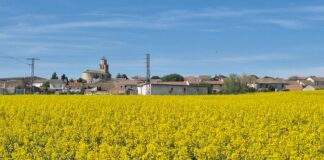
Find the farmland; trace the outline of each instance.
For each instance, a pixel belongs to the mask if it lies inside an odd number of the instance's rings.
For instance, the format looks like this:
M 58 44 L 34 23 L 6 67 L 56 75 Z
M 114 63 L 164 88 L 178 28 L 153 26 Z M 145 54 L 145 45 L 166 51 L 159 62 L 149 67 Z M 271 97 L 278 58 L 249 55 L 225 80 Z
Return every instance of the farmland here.
M 324 92 L 291 92 L 289 93 L 268 93 L 236 95 L 202 96 L 47 96 L 41 95 L 37 96 L 0 96 L 0 159 L 109 159 L 245 159 L 294 159 L 298 158 L 309 159 L 320 159 L 324 157 Z

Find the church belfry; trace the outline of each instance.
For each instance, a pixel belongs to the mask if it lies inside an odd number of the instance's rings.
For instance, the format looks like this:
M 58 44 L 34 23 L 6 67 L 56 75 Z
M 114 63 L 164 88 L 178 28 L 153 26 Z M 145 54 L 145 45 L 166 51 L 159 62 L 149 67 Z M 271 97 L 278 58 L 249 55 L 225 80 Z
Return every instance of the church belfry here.
M 101 60 L 100 61 L 100 65 L 99 63 L 100 70 L 105 72 L 106 73 L 110 72 L 109 71 L 109 66 L 106 58 L 104 57 L 103 56 Z

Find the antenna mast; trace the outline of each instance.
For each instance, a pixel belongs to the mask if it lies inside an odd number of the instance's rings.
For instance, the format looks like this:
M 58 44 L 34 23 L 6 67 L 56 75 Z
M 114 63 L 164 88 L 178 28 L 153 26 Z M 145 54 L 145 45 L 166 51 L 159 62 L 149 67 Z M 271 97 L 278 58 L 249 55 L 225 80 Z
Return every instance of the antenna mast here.
M 33 85 L 34 81 L 34 75 L 35 71 L 34 73 L 35 65 L 35 61 L 37 60 L 41 60 L 37 58 L 29 58 L 26 60 L 30 60 L 31 62 L 31 64 L 29 64 L 31 67 L 31 79 L 30 90 L 30 94 L 33 94 L 34 93 L 34 89 Z
M 146 54 L 146 83 L 145 81 L 146 87 L 146 95 L 151 95 L 151 85 L 150 78 L 151 80 L 150 71 L 150 54 L 148 54 L 150 53 Z

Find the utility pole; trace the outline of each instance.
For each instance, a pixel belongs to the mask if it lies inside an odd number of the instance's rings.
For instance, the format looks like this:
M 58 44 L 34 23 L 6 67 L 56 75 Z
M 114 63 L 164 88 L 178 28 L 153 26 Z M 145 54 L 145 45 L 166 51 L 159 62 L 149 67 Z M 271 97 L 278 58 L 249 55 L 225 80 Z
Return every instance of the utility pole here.
M 35 71 L 34 73 L 35 65 L 35 61 L 37 60 L 41 60 L 37 58 L 29 58 L 26 60 L 30 60 L 31 62 L 31 64 L 29 64 L 31 67 L 31 81 L 30 88 L 31 86 L 30 90 L 30 94 L 33 94 L 34 92 L 33 84 L 34 82 L 34 75 Z
M 150 78 L 151 80 L 150 71 L 150 54 L 148 54 L 150 53 L 146 54 L 146 81 L 145 83 L 147 87 L 146 88 L 146 95 L 151 95 L 151 83 Z

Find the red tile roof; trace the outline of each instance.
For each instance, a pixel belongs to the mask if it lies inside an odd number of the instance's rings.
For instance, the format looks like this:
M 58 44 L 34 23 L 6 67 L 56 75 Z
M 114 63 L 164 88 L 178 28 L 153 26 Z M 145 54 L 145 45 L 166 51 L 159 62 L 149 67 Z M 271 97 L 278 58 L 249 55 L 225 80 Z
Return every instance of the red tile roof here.
M 299 91 L 303 90 L 303 87 L 300 85 L 296 84 L 292 84 L 290 85 L 286 85 L 285 88 L 286 89 L 290 91 Z

